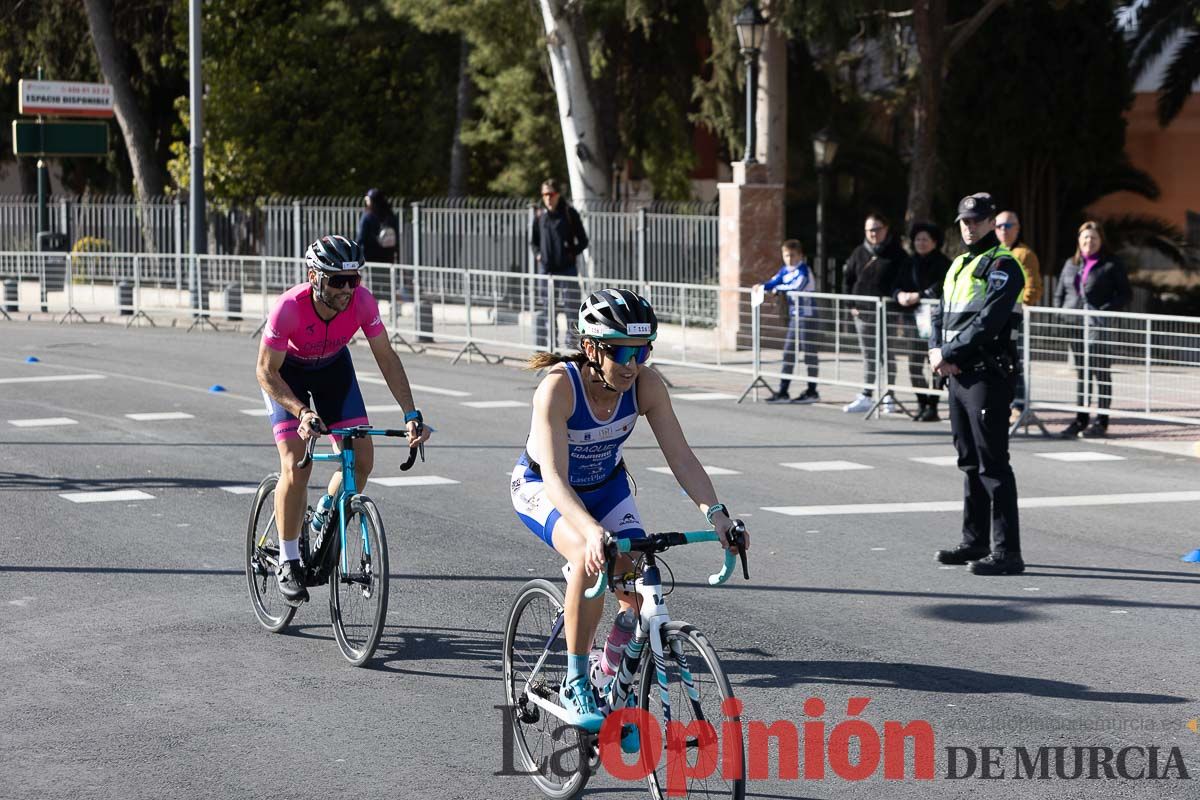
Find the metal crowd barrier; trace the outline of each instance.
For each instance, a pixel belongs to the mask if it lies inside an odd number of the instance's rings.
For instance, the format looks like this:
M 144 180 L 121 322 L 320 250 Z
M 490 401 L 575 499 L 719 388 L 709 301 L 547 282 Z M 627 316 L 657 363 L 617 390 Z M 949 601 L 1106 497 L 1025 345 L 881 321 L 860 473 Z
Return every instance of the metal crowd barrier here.
M 654 355 L 655 364 L 729 374 L 746 386 L 741 398 L 784 379 L 784 359 L 792 360 L 791 380 L 855 391 L 871 389 L 877 402 L 890 395 L 904 405 L 910 393 L 945 396 L 928 386 L 927 335 L 921 313 L 905 311 L 889 299 L 806 292 L 758 299 L 749 287 L 541 275 L 485 269 L 368 264 L 364 273 L 397 344 L 418 350 L 432 341 L 456 346 L 460 357 L 474 355 L 493 360 L 522 357 L 541 349 L 574 349 L 574 317 L 582 296 L 606 285 L 641 291 L 654 305 L 661 324 Z M 302 260 L 268 257 L 4 252 L 0 254 L 0 319 L 14 317 L 13 311 L 47 313 L 60 323 L 96 320 L 103 316 L 126 318 L 126 325 L 190 321 L 193 328 L 224 321 L 261 326 L 278 294 L 306 278 Z M 1116 416 L 1192 425 L 1200 423 L 1200 318 L 1028 307 L 1023 312 L 1024 375 L 1029 411 L 1106 412 Z M 797 341 L 788 347 L 789 331 Z

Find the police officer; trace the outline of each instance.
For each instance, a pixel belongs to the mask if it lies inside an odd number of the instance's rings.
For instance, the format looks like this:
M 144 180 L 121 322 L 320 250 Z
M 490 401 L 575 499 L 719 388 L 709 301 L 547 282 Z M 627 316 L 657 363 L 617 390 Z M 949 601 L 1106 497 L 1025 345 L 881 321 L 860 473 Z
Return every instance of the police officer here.
M 981 575 L 1011 575 L 1025 571 L 1020 548 L 1016 481 L 1009 462 L 1008 418 L 1014 390 L 1016 357 L 1012 333 L 1012 311 L 1024 288 L 1024 274 L 1014 255 L 999 241 L 995 232 L 996 207 L 989 193 L 977 193 L 961 199 L 957 219 L 966 251 L 951 264 L 944 280 L 942 298 L 932 317 L 929 359 L 934 372 L 948 378 L 949 410 L 959 467 L 965 474 L 962 543 L 954 549 L 937 551 L 936 560 L 942 564 L 967 565 L 970 572 Z M 994 544 L 989 548 L 989 531 Z

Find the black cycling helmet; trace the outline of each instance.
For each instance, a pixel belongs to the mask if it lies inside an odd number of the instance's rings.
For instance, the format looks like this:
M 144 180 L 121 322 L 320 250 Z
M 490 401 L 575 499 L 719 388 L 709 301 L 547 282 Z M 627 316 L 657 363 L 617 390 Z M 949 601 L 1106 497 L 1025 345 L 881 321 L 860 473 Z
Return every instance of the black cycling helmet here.
M 362 248 L 358 243 L 339 235 L 328 235 L 317 240 L 308 247 L 305 255 L 307 266 L 320 272 L 335 272 L 360 269 L 365 261 Z
M 600 290 L 588 296 L 581 305 L 578 318 L 578 331 L 581 336 L 595 339 L 638 338 L 654 341 L 657 335 L 658 322 L 654 310 L 648 301 L 634 292 L 624 289 L 609 289 Z

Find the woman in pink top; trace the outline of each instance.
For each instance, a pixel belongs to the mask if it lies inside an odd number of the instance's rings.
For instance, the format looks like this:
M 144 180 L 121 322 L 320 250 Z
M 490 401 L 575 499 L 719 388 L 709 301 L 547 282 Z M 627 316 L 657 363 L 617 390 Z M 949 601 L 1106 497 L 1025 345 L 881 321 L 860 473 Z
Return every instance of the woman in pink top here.
M 309 282 L 292 287 L 277 299 L 265 326 L 258 357 L 257 374 L 267 405 L 280 458 L 280 477 L 275 496 L 275 516 L 280 537 L 279 588 L 286 601 L 296 606 L 307 599 L 298 541 L 307 503 L 306 487 L 311 468 L 297 469 L 308 440 L 331 427 L 346 427 L 369 422 L 347 344 L 361 329 L 395 400 L 405 412 L 410 447 L 428 439 L 429 431 L 415 405 L 404 367 L 390 343 L 373 295 L 361 284 L 362 249 L 357 243 L 340 236 L 325 236 L 313 243 L 306 252 Z M 370 436 L 355 445 L 355 477 L 361 492 L 373 465 L 373 447 Z M 341 484 L 341 473 L 336 472 L 318 508 L 329 507 Z

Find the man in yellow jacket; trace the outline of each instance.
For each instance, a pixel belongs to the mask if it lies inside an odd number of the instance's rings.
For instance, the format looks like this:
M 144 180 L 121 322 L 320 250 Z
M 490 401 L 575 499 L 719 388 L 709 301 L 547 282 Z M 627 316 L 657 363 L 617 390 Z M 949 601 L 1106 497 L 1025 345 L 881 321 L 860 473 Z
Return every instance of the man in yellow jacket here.
M 1017 344 L 1016 382 L 1011 422 L 1015 422 L 1024 408 L 1026 401 L 1026 389 L 1024 373 L 1023 305 L 1036 305 L 1041 299 L 1043 292 L 1043 283 L 1038 256 L 1024 242 L 1020 242 L 1021 224 L 1016 212 L 1007 210 L 997 215 L 996 222 L 996 233 L 1001 243 L 1005 245 L 1018 260 L 1025 278 L 1025 288 L 1021 298 L 1014 310 L 1014 314 L 1020 321 L 1014 320 L 1014 330 L 1018 337 Z

